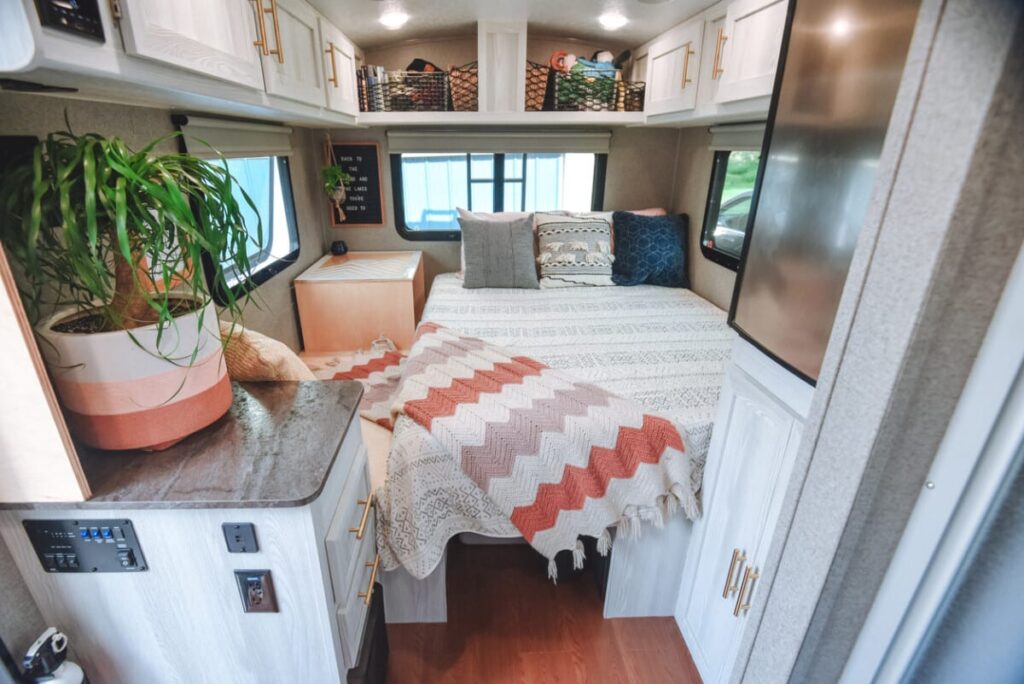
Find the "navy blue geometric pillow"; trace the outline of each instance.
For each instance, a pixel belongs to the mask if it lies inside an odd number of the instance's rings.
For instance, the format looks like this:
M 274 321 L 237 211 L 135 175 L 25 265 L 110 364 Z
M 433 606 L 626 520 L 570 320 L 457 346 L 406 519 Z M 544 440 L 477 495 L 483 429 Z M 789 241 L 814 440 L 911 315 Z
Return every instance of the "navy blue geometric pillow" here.
M 649 284 L 668 287 L 689 287 L 687 270 L 688 220 L 687 215 L 643 216 L 627 212 L 615 212 L 613 216 L 614 242 L 613 282 L 618 285 Z

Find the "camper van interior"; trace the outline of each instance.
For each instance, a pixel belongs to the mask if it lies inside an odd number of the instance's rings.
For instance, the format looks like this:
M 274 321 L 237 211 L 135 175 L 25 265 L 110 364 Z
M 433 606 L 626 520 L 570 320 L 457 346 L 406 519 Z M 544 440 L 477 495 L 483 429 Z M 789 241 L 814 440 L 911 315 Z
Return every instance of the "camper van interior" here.
M 0 684 L 7 683 L 771 683 L 1024 682 L 1024 620 L 1017 577 L 1024 554 L 1024 3 L 1002 0 L 0 0 Z

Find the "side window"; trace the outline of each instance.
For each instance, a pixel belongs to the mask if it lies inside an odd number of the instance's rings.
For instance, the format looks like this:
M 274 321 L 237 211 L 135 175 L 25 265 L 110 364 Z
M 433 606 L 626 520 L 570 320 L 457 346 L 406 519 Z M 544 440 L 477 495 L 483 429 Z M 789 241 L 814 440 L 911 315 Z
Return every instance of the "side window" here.
M 736 271 L 741 257 L 744 239 L 746 235 L 760 158 L 760 151 L 727 150 L 715 152 L 711 180 L 701 236 L 701 250 L 705 257 Z
M 247 247 L 253 276 L 244 283 L 239 274 L 229 271 L 225 273 L 228 286 L 237 294 L 256 287 L 294 262 L 299 254 L 299 239 L 294 207 L 288 160 L 287 156 L 262 156 L 258 157 L 232 157 L 225 160 L 229 170 L 237 184 L 236 192 L 237 198 L 245 213 L 246 225 L 254 227 L 262 223 L 263 233 L 262 245 L 253 234 Z M 238 189 L 242 189 L 248 194 L 256 208 L 256 212 L 244 202 Z M 216 297 L 222 298 L 223 294 L 215 293 Z
M 404 153 L 390 155 L 397 231 L 407 240 L 460 240 L 457 208 L 483 212 L 560 210 L 585 211 L 601 209 L 607 155 L 590 153 Z

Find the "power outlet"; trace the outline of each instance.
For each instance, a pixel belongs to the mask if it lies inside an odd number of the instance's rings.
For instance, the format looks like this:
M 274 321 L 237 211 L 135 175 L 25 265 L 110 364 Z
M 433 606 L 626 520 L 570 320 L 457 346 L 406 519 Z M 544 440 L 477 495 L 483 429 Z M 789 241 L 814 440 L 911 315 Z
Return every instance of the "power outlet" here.
M 240 593 L 244 612 L 265 612 L 274 613 L 279 612 L 275 594 L 270 570 L 236 570 L 235 577 Z
M 259 549 L 255 533 L 255 529 L 253 523 L 224 523 L 222 527 L 228 551 L 232 553 L 257 553 Z

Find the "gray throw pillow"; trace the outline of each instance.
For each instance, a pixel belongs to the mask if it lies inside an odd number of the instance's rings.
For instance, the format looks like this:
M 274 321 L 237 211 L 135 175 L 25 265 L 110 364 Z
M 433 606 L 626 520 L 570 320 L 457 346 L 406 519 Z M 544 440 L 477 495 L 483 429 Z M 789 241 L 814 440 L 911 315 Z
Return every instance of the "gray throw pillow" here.
M 512 288 L 539 289 L 534 255 L 533 216 L 510 221 L 484 221 L 459 217 L 465 256 L 465 270 L 463 288 Z

